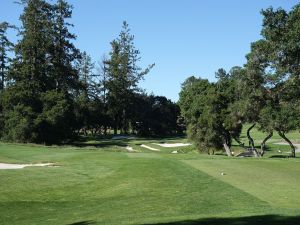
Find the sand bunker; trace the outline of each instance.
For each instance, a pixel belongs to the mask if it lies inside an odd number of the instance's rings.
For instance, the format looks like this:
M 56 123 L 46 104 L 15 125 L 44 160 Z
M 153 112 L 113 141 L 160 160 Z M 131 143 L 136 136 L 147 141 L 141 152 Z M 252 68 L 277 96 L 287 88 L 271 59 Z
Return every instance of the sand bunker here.
M 132 146 L 128 146 L 124 148 L 129 152 L 138 152 L 131 147 Z
M 153 148 L 149 146 L 143 144 L 141 145 L 140 146 L 149 150 L 156 151 L 161 151 L 159 149 Z
M 166 143 L 158 144 L 159 143 L 155 144 L 158 145 L 162 147 L 171 147 L 169 148 L 174 147 L 183 147 L 192 145 L 189 143 Z
M 0 169 L 22 169 L 26 167 L 37 167 L 52 166 L 53 168 L 54 164 L 55 163 L 45 163 L 29 164 L 12 164 L 4 163 L 0 163 Z

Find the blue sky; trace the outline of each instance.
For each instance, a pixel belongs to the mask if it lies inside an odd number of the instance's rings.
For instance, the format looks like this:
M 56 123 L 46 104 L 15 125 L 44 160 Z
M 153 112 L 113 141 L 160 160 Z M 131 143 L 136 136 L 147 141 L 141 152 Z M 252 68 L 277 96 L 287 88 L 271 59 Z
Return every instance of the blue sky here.
M 135 45 L 141 52 L 142 59 L 139 65 L 144 66 L 153 63 L 157 64 L 139 85 L 149 93 L 153 92 L 157 95 L 163 95 L 177 102 L 181 84 L 187 77 L 192 75 L 199 76 L 213 81 L 215 72 L 221 67 L 227 70 L 236 65 L 243 65 L 245 61 L 245 56 L 249 51 L 251 42 L 259 39 L 262 21 L 260 10 L 271 6 L 275 8 L 281 7 L 289 11 L 298 1 L 292 0 L 182 0 L 79 0 L 68 0 L 74 6 L 72 22 L 75 26 L 74 31 L 77 36 L 76 45 L 79 49 L 87 51 L 92 57 L 94 61 L 99 61 L 103 55 L 108 53 L 110 49 L 110 41 L 117 37 L 121 29 L 122 21 L 126 20 L 129 24 L 132 32 L 135 36 Z M 7 21 L 13 24 L 20 24 L 18 20 L 22 7 L 12 3 L 16 0 L 0 0 L 0 21 Z

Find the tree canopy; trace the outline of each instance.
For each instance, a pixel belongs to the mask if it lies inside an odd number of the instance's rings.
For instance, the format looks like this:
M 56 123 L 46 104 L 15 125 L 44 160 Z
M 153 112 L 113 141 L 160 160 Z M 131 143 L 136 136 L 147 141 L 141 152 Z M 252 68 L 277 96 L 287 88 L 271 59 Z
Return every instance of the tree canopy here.
M 71 32 L 72 6 L 65 0 L 48 1 L 44 0 L 20 0 L 24 10 L 20 16 L 22 26 L 17 29 L 19 40 L 12 44 L 7 35 L 8 29 L 16 27 L 5 22 L 0 22 L 0 138 L 10 141 L 43 143 L 48 144 L 67 142 L 81 134 L 88 135 L 106 135 L 111 131 L 118 133 L 132 133 L 149 136 L 182 134 L 187 124 L 188 137 L 203 151 L 213 152 L 217 149 L 224 148 L 228 157 L 232 155 L 231 147 L 233 140 L 258 157 L 264 155 L 266 141 L 276 132 L 290 144 L 293 158 L 295 155 L 295 147 L 285 134 L 300 127 L 300 47 L 299 43 L 300 31 L 300 3 L 288 11 L 281 8 L 277 9 L 269 8 L 261 11 L 263 18 L 261 39 L 251 43 L 251 50 L 246 56 L 247 62 L 242 66 L 236 66 L 227 71 L 221 68 L 216 73 L 216 78 L 214 82 L 192 76 L 186 79 L 182 85 L 178 104 L 162 96 L 149 95 L 139 87 L 139 83 L 155 65 L 151 64 L 144 69 L 140 67 L 141 54 L 134 44 L 135 38 L 130 29 L 128 24 L 125 20 L 119 35 L 110 42 L 110 53 L 101 59 L 98 68 L 88 53 L 79 50 L 75 45 L 76 35 Z M 250 130 L 255 126 L 267 134 L 261 143 L 261 151 L 257 150 Z M 246 123 L 250 125 L 247 131 L 248 146 L 240 141 L 241 128 Z
M 227 74 L 225 70 L 221 69 L 216 73 L 217 81 L 214 83 L 193 77 L 188 78 L 183 84 L 179 103 L 182 113 L 189 127 L 188 131 L 191 138 L 201 149 L 220 148 L 222 142 L 228 145 L 223 145 L 228 155 L 231 155 L 227 146 L 230 146 L 231 139 L 235 139 L 239 144 L 239 137 L 243 123 L 252 123 L 247 132 L 249 143 L 249 147 L 255 156 L 263 156 L 266 142 L 272 135 L 276 131 L 291 147 L 291 156 L 295 158 L 295 148 L 285 134 L 289 132 L 300 128 L 300 96 L 299 92 L 300 72 L 300 47 L 299 45 L 300 5 L 296 5 L 290 12 L 288 12 L 280 8 L 276 10 L 269 8 L 261 12 L 263 16 L 262 39 L 251 44 L 251 51 L 246 57 L 248 62 L 242 67 L 235 67 Z M 250 135 L 250 131 L 257 123 L 260 129 L 268 134 L 261 144 L 261 150 L 259 153 L 255 148 L 254 141 Z

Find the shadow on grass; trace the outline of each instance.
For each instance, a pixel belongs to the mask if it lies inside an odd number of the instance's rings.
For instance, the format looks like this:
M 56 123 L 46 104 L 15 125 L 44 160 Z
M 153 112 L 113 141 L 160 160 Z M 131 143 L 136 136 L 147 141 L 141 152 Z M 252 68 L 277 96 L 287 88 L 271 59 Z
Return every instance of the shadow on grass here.
M 92 138 L 90 137 L 81 137 L 76 141 L 75 141 L 68 143 L 72 146 L 81 148 L 88 147 L 100 148 L 113 146 L 124 147 L 128 146 L 128 143 L 138 141 L 138 142 L 151 141 L 149 142 L 154 141 L 160 143 L 164 143 L 168 141 L 180 140 L 181 139 L 186 137 L 183 135 L 172 136 L 152 137 L 131 137 L 129 134 L 128 138 L 120 139 L 97 138 L 97 137 Z M 138 143 L 136 143 L 136 145 L 141 145 Z
M 113 146 L 126 147 L 129 140 L 127 139 L 123 139 L 125 140 L 103 140 L 100 142 L 93 143 L 79 142 L 73 142 L 71 145 L 73 146 L 82 148 L 83 147 L 97 147 L 95 148 L 109 147 Z
M 67 225 L 92 225 L 96 223 L 93 221 L 81 221 L 83 222 L 78 222 L 70 224 Z
M 286 155 L 273 155 L 268 158 L 290 158 L 290 156 Z
M 293 159 L 300 158 L 300 157 L 296 156 L 297 157 L 293 157 L 290 155 L 273 155 L 268 158 L 286 158 Z
M 262 216 L 251 216 L 247 217 L 231 218 L 210 218 L 194 220 L 181 221 L 166 223 L 156 223 L 155 225 L 300 225 L 300 216 L 293 216 L 293 217 L 273 215 L 264 215 Z M 143 224 L 146 225 L 153 225 L 155 224 Z

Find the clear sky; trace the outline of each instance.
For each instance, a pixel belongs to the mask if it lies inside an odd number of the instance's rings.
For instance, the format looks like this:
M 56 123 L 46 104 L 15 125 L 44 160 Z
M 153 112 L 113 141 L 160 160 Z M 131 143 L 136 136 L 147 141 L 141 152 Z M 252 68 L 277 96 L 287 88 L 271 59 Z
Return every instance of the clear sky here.
M 121 29 L 122 21 L 126 20 L 129 24 L 132 32 L 135 36 L 135 45 L 141 52 L 142 59 L 139 65 L 144 66 L 155 62 L 156 65 L 140 84 L 148 93 L 152 92 L 157 95 L 163 95 L 177 102 L 181 84 L 187 77 L 192 75 L 199 76 L 213 81 L 215 73 L 221 67 L 227 70 L 234 66 L 242 66 L 245 62 L 245 56 L 249 51 L 251 42 L 259 39 L 262 21 L 260 10 L 271 6 L 275 8 L 280 7 L 289 10 L 300 1 L 291 0 L 182 0 L 68 0 L 74 6 L 72 22 L 75 26 L 74 31 L 77 36 L 76 46 L 80 49 L 88 52 L 92 57 L 94 61 L 99 61 L 103 55 L 108 53 L 110 49 L 110 41 L 117 37 Z M 22 7 L 12 3 L 16 0 L 0 0 L 0 21 L 7 21 L 13 24 L 20 24 L 18 20 Z

